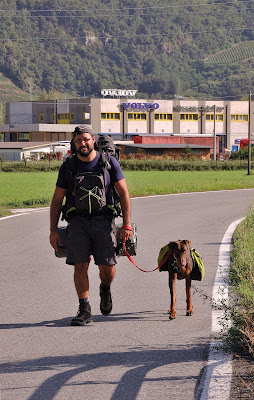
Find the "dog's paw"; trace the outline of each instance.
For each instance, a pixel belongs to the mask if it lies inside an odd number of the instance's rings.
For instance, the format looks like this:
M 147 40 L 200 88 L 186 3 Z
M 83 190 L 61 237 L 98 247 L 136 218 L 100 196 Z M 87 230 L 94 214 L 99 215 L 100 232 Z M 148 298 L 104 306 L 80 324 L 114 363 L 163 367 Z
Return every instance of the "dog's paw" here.
M 169 311 L 168 312 L 169 316 L 169 320 L 171 320 L 175 319 L 176 316 L 174 315 Z
M 193 315 L 193 311 L 187 311 L 186 314 L 186 316 L 192 316 Z

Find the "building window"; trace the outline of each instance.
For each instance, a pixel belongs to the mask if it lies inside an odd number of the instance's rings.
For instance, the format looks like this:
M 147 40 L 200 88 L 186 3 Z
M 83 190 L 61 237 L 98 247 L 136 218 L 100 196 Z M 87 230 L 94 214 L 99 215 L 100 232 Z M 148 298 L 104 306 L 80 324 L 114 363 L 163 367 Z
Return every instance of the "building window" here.
M 18 139 L 18 133 L 16 132 L 10 132 L 10 141 L 13 142 L 17 142 L 18 141 L 17 137 Z
M 60 113 L 58 114 L 57 115 L 57 124 L 69 124 L 70 122 L 70 114 L 68 113 Z
M 198 121 L 199 119 L 199 115 L 197 113 L 193 114 L 187 113 L 180 113 L 180 120 L 183 121 Z
M 101 120 L 120 120 L 120 113 L 101 113 Z
M 69 120 L 70 118 L 70 114 L 68 113 L 61 113 L 56 116 L 58 116 L 58 120 Z
M 27 133 L 18 133 L 18 141 L 21 142 L 29 142 L 30 138 L 30 134 L 26 132 Z
M 83 120 L 86 121 L 84 120 L 89 120 L 90 118 L 90 113 L 84 112 L 83 113 Z
M 70 121 L 72 121 L 73 123 L 75 116 L 75 114 L 74 113 L 70 113 Z
M 214 114 L 206 114 L 205 116 L 205 120 L 208 121 L 214 121 Z M 224 121 L 224 115 L 222 114 L 216 114 L 216 121 Z
M 135 120 L 139 121 L 143 120 L 147 120 L 147 114 L 145 113 L 128 113 L 127 116 L 128 120 Z
M 44 115 L 43 114 L 39 114 L 39 122 L 43 122 L 44 120 Z
M 248 114 L 231 114 L 230 117 L 230 121 L 237 122 L 248 122 L 249 118 Z
M 155 113 L 154 116 L 154 120 L 167 121 L 172 121 L 173 119 L 173 114 L 162 113 L 162 114 Z
M 54 123 L 55 119 L 55 113 L 52 113 L 52 120 Z

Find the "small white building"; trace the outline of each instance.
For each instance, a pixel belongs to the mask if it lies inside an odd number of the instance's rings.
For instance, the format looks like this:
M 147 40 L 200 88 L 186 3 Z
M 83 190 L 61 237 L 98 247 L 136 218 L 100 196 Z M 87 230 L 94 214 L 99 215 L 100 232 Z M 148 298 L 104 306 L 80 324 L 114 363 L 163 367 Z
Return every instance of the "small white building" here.
M 54 152 L 52 153 L 61 152 L 63 156 L 67 153 L 70 148 L 70 143 L 68 142 L 63 143 L 61 142 L 41 143 L 43 142 L 0 142 L 0 157 L 5 161 L 20 161 L 32 159 L 39 160 L 41 153 L 47 153 Z

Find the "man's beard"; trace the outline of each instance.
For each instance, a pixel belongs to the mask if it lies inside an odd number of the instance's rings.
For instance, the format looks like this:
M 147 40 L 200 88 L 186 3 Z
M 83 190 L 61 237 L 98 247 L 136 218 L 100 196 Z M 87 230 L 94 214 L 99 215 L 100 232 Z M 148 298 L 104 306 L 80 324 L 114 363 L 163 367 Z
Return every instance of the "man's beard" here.
M 82 157 L 88 157 L 93 150 L 93 148 L 83 146 L 81 147 L 77 150 L 77 153 Z M 82 151 L 82 149 L 85 149 L 85 151 Z

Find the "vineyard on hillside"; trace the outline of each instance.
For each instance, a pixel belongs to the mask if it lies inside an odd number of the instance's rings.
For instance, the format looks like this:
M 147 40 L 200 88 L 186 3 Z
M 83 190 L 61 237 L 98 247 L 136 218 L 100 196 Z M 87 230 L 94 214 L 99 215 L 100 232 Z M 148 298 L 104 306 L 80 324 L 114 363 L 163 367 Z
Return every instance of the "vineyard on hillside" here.
M 247 42 L 243 42 L 233 46 L 230 48 L 224 50 L 212 55 L 205 58 L 205 62 L 209 64 L 225 64 L 229 65 L 254 57 L 254 41 L 249 41 Z

